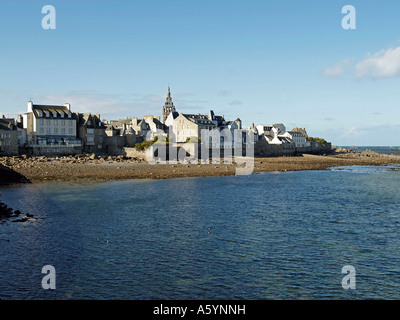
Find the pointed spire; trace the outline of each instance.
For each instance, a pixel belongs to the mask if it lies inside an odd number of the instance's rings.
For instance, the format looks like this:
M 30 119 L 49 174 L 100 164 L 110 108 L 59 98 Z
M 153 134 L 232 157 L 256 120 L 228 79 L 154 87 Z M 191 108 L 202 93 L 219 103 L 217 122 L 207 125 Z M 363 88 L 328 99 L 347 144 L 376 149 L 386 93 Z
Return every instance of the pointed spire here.
M 168 116 L 171 112 L 175 112 L 176 111 L 172 101 L 170 87 L 168 84 L 168 93 L 165 104 L 164 105 L 162 114 L 163 116 L 163 123 L 165 123 L 165 121 Z

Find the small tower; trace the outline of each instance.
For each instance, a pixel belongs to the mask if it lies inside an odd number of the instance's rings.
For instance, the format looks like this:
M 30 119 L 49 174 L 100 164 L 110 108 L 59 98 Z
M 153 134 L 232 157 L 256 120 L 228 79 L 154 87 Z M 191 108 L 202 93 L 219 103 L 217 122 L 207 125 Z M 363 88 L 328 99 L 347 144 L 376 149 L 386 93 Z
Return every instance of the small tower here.
M 165 122 L 170 113 L 176 111 L 175 107 L 173 104 L 171 96 L 170 87 L 168 87 L 168 93 L 165 104 L 164 104 L 162 112 L 162 121 L 164 125 L 165 123 Z

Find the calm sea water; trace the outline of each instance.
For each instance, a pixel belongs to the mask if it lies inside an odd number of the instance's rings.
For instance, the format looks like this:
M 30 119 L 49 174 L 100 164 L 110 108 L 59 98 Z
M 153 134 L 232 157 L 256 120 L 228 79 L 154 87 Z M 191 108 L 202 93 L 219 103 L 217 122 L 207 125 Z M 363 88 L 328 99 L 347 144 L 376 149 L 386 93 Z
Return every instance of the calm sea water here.
M 55 183 L 24 185 L 0 189 L 1 199 L 10 206 L 35 215 L 40 220 L 22 223 L 0 223 L 0 299 L 352 299 L 400 299 L 400 165 L 378 167 L 343 167 L 320 171 L 307 171 L 257 174 L 248 176 L 192 178 L 150 181 L 121 181 L 102 183 Z M 41 286 L 43 265 L 53 265 L 56 269 L 56 290 L 44 290 Z M 344 275 L 341 271 L 346 264 L 356 268 L 356 290 L 344 290 L 340 284 Z

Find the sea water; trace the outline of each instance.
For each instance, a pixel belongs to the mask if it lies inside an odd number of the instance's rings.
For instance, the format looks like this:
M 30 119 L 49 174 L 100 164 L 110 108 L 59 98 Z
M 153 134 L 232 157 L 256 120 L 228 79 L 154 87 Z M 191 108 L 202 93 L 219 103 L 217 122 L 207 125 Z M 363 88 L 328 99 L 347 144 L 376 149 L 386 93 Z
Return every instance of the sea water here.
M 320 171 L 274 172 L 242 176 L 190 178 L 162 180 L 135 180 L 98 183 L 52 183 L 19 185 L 0 189 L 0 199 L 9 206 L 32 214 L 39 219 L 25 222 L 2 221 L 0 225 L 0 299 L 271 299 L 400 299 L 400 165 L 338 167 Z M 43 279 L 42 268 L 46 265 L 54 266 L 56 273 L 56 290 L 44 290 L 41 284 Z M 355 267 L 356 288 L 345 290 L 342 286 L 342 268 L 347 265 Z

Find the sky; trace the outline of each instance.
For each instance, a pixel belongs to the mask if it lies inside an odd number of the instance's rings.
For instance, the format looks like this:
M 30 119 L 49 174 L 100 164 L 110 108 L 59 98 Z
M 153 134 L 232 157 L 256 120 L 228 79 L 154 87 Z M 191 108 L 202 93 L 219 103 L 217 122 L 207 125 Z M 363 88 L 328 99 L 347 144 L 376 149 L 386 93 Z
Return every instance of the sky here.
M 74 112 L 93 112 L 108 120 L 149 115 L 160 116 L 169 85 L 177 112 L 208 114 L 210 109 L 229 120 L 241 119 L 245 127 L 260 124 L 284 123 L 288 130 L 297 127 L 305 128 L 310 136 L 322 137 L 336 145 L 347 146 L 400 145 L 400 0 L 352 0 L 282 0 L 278 1 L 262 0 L 149 0 L 145 1 L 99 0 L 26 0 L 0 1 L 0 113 L 10 117 L 26 112 L 29 99 L 38 104 L 62 105 L 68 102 Z M 44 5 L 52 5 L 56 11 L 56 29 L 42 29 L 42 20 L 47 15 L 41 11 Z M 341 10 L 346 4 L 355 7 L 356 29 L 343 29 L 342 20 L 348 15 Z

